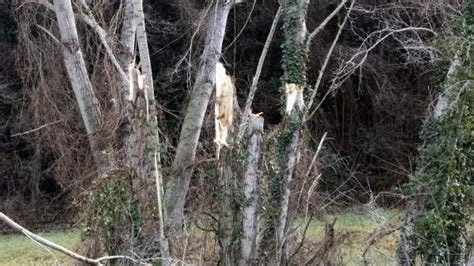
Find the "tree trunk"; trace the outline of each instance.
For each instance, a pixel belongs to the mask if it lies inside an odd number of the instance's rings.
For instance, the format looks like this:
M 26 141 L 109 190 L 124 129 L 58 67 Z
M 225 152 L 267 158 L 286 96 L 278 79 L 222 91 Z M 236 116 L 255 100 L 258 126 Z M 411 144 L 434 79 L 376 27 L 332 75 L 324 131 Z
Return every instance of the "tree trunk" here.
M 221 153 L 217 164 L 220 172 L 219 177 L 220 205 L 219 220 L 219 244 L 220 248 L 219 255 L 219 265 L 233 265 L 235 252 L 234 239 L 234 219 L 238 217 L 235 216 L 235 208 L 233 204 L 235 187 L 234 188 L 235 177 L 233 169 L 235 162 L 233 157 L 234 151 L 224 146 L 221 151 Z
M 220 57 L 228 16 L 231 6 L 230 4 L 224 4 L 223 1 L 218 1 L 211 13 L 208 19 L 208 27 L 206 35 L 205 48 L 200 60 L 197 76 L 186 111 L 180 135 L 177 149 L 171 169 L 171 173 L 168 181 L 166 187 L 165 205 L 169 215 L 169 226 L 172 231 L 178 230 L 182 227 L 184 207 L 193 169 L 195 154 L 204 118 L 215 81 L 215 66 Z
M 100 157 L 99 144 L 95 135 L 99 129 L 100 121 L 100 108 L 87 72 L 78 37 L 72 6 L 70 0 L 54 0 L 54 8 L 56 15 L 60 34 L 61 46 L 67 71 L 81 114 L 82 119 L 87 133 L 93 155 L 96 162 L 100 163 Z
M 307 34 L 305 22 L 308 0 L 286 0 L 282 2 L 283 8 L 283 29 L 285 36 L 282 65 L 284 72 L 283 80 L 286 97 L 286 109 L 284 119 L 275 141 L 272 162 L 273 179 L 269 181 L 269 199 L 266 216 L 266 222 L 263 235 L 263 239 L 260 246 L 262 255 L 266 257 L 270 264 L 279 265 L 287 264 L 288 254 L 286 240 L 288 221 L 288 210 L 294 169 L 297 161 L 298 143 L 304 109 L 303 91 L 306 85 L 306 78 L 305 74 L 307 53 L 305 46 Z
M 415 233 L 414 223 L 416 218 L 420 213 L 424 205 L 422 197 L 415 195 L 409 198 L 407 204 L 403 227 L 401 229 L 400 240 L 398 246 L 397 253 L 398 263 L 403 266 L 415 265 L 415 260 L 417 255 L 416 248 L 416 244 L 413 240 Z M 431 120 L 436 121 L 440 121 L 449 109 L 450 102 L 449 91 L 446 90 L 438 95 L 437 102 L 432 114 Z M 457 72 L 460 67 L 462 66 L 458 56 L 456 55 L 449 68 L 446 76 L 446 80 L 449 80 L 453 74 Z M 422 190 L 421 186 L 417 184 L 415 190 L 416 194 L 422 194 Z M 423 165 L 419 165 L 418 168 L 424 167 Z
M 152 69 L 149 51 L 145 23 L 145 18 L 143 10 L 143 0 L 139 0 L 138 10 L 137 39 L 141 63 L 141 67 L 144 78 L 145 91 L 144 93 L 146 104 L 146 132 L 147 132 L 145 157 L 146 167 L 148 168 L 146 177 L 151 185 L 154 179 L 157 198 L 159 222 L 159 241 L 161 256 L 164 260 L 160 263 L 165 266 L 171 264 L 168 260 L 170 254 L 168 241 L 164 229 L 164 222 L 167 218 L 161 203 L 163 193 L 161 183 L 162 183 L 161 162 L 161 147 L 155 98 Z M 153 196 L 153 186 L 150 185 L 148 194 Z
M 262 117 L 250 115 L 248 122 L 247 137 L 249 140 L 247 148 L 247 165 L 244 177 L 244 198 L 242 210 L 242 226 L 243 230 L 241 240 L 241 259 L 238 265 L 251 265 L 255 264 L 254 258 L 256 242 L 257 224 L 258 191 L 257 173 L 258 169 L 262 138 L 264 121 Z

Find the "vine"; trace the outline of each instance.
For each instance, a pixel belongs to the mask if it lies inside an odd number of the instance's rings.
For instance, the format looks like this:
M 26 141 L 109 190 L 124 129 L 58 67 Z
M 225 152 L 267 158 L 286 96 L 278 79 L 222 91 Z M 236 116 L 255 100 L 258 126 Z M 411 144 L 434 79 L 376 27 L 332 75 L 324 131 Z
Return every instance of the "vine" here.
M 454 23 L 453 27 L 456 37 L 451 39 L 440 39 L 435 42 L 447 60 L 459 60 L 459 65 L 441 84 L 439 91 L 447 97 L 448 106 L 440 117 L 432 117 L 425 122 L 421 135 L 423 143 L 418 152 L 417 169 L 410 178 L 410 182 L 405 187 L 405 193 L 417 195 L 418 212 L 413 221 L 413 233 L 410 238 L 416 253 L 421 256 L 422 260 L 431 263 L 439 263 L 460 264 L 465 263 L 467 254 L 466 239 L 466 226 L 469 221 L 469 214 L 467 204 L 472 197 L 472 180 L 474 165 L 474 91 L 472 87 L 473 75 L 471 46 L 473 39 L 472 25 L 474 1 L 466 1 L 463 11 L 463 19 Z M 447 64 L 440 62 L 446 73 Z

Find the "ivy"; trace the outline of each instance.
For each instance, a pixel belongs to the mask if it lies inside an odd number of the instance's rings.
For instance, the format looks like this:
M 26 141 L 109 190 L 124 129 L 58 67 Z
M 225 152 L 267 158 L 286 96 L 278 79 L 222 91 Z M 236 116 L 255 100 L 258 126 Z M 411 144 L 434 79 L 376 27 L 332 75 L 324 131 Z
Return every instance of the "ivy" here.
M 133 199 L 133 193 L 128 175 L 112 175 L 97 180 L 94 184 L 95 189 L 88 193 L 88 208 L 84 213 L 83 230 L 86 235 L 99 235 L 105 252 L 109 254 L 119 254 L 125 250 L 117 250 L 131 242 L 142 223 L 135 201 Z
M 472 26 L 474 1 L 466 1 L 463 10 L 463 19 L 454 23 L 453 29 L 457 38 L 436 40 L 436 44 L 446 58 L 452 60 L 457 57 L 460 61 L 460 65 L 455 72 L 440 84 L 439 91 L 447 96 L 449 104 L 444 114 L 438 118 L 431 118 L 425 122 L 421 135 L 423 143 L 418 151 L 417 170 L 410 178 L 410 182 L 405 186 L 405 193 L 418 195 L 419 214 L 414 218 L 413 224 L 414 232 L 410 239 L 414 245 L 416 251 L 426 263 L 461 264 L 465 262 L 466 250 L 466 226 L 469 221 L 469 213 L 467 204 L 472 197 L 472 180 L 474 165 L 474 90 L 472 90 L 473 72 L 471 65 L 473 58 L 470 49 L 472 41 Z M 442 60 L 438 67 L 443 68 L 447 72 L 447 60 Z

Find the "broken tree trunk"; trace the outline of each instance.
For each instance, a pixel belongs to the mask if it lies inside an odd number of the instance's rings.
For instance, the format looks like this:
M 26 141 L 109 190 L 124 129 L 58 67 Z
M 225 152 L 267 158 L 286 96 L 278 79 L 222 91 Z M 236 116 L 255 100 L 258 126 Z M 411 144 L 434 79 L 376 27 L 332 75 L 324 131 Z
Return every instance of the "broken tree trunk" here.
M 171 173 L 168 181 L 166 185 L 165 205 L 169 215 L 169 226 L 172 231 L 180 230 L 182 226 L 184 217 L 183 215 L 185 202 L 191 178 L 195 158 L 195 154 L 204 118 L 213 89 L 215 78 L 215 66 L 220 57 L 223 40 L 224 38 L 228 15 L 232 5 L 223 1 L 217 1 L 210 14 L 208 18 L 207 29 L 204 52 L 201 56 L 198 71 L 184 119 L 174 160 L 171 169 Z
M 304 109 L 303 91 L 306 85 L 306 66 L 307 50 L 305 46 L 307 35 L 305 22 L 308 0 L 282 0 L 283 10 L 282 14 L 283 22 L 283 30 L 285 35 L 282 64 L 284 70 L 283 85 L 286 96 L 286 106 L 285 115 L 281 126 L 278 130 L 272 154 L 272 166 L 273 178 L 269 181 L 267 209 L 265 216 L 263 239 L 260 244 L 260 253 L 270 265 L 284 265 L 288 263 L 288 254 L 286 241 L 288 222 L 288 211 L 293 175 L 297 159 L 299 137 Z
M 160 140 L 156 105 L 152 69 L 148 45 L 145 23 L 145 18 L 143 10 L 143 0 L 139 0 L 138 10 L 137 33 L 137 40 L 140 58 L 142 72 L 144 76 L 144 83 L 145 89 L 144 93 L 146 104 L 146 139 L 145 162 L 147 169 L 147 175 L 148 183 L 153 184 L 153 179 L 155 183 L 159 222 L 158 226 L 160 251 L 161 255 L 164 259 L 162 262 L 163 265 L 169 265 L 168 259 L 170 254 L 168 241 L 164 229 L 164 222 L 167 218 L 162 205 L 163 188 L 162 187 L 161 158 L 161 144 Z M 148 186 L 148 194 L 153 196 L 153 186 Z
M 246 159 L 246 168 L 244 178 L 244 199 L 242 205 L 242 231 L 243 229 L 241 240 L 241 259 L 238 265 L 254 265 L 257 228 L 257 216 L 258 200 L 259 196 L 258 191 L 258 183 L 257 178 L 259 161 L 260 157 L 262 139 L 264 119 L 261 117 L 254 115 L 250 115 L 248 122 L 247 137 L 248 141 Z

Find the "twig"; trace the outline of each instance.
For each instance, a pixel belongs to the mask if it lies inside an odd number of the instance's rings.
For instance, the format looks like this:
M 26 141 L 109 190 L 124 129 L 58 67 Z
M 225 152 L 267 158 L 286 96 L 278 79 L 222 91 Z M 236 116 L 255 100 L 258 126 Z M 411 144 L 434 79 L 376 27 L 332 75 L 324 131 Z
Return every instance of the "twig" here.
M 324 142 L 327 135 L 327 133 L 326 131 L 321 139 L 316 152 L 315 155 L 314 155 L 306 173 L 306 177 L 308 177 L 315 162 L 322 148 L 322 146 Z
M 250 90 L 246 100 L 244 111 L 241 122 L 239 126 L 238 137 L 238 142 L 241 140 L 245 131 L 245 125 L 247 124 L 249 115 L 251 111 L 251 107 L 257 88 L 258 83 L 261 73 L 266 56 L 272 40 L 278 23 L 281 15 L 282 9 L 281 4 L 275 16 L 269 33 L 265 42 L 264 47 L 260 56 L 255 75 L 253 78 Z
M 69 250 L 46 239 L 35 234 L 34 234 L 25 228 L 21 226 L 12 220 L 2 212 L 0 212 L 0 220 L 4 221 L 8 225 L 24 234 L 24 235 L 41 244 L 52 249 L 62 253 L 79 261 L 95 265 L 103 265 L 101 262 L 103 261 L 117 259 L 126 259 L 131 261 L 134 263 L 145 265 L 149 265 L 149 264 L 141 262 L 132 258 L 128 256 L 123 256 L 119 255 L 115 256 L 108 256 L 95 259 L 88 258 L 76 253 Z
M 32 133 L 42 129 L 46 127 L 57 123 L 63 121 L 62 119 L 60 120 L 59 120 L 45 124 L 37 128 L 30 130 L 24 132 L 18 133 L 11 135 L 11 137 L 15 137 L 24 135 Z
M 298 246 L 288 259 L 288 262 L 291 262 L 291 260 L 299 251 L 302 247 L 305 241 L 306 234 L 310 224 L 311 224 L 313 216 L 313 214 L 312 213 L 306 223 L 303 233 L 302 238 Z
M 307 50 L 309 48 L 314 38 L 327 24 L 342 8 L 346 4 L 347 0 L 343 0 L 333 11 L 313 32 L 311 32 L 308 38 L 306 46 L 307 46 Z
M 386 236 L 391 234 L 400 229 L 402 227 L 400 226 L 393 228 L 384 229 L 380 231 L 375 230 L 370 237 L 368 241 L 369 242 L 368 245 L 364 251 L 362 255 L 363 259 L 370 248 L 370 247 L 378 242 Z
M 324 241 L 322 245 L 312 257 L 303 264 L 305 265 L 309 265 L 314 263 L 316 259 L 320 259 L 321 260 L 333 246 L 334 244 L 334 227 L 337 220 L 335 217 L 332 223 L 326 223 L 325 228 L 325 237 Z
M 324 62 L 319 72 L 316 84 L 315 85 L 307 107 L 304 114 L 303 119 L 304 122 L 308 121 L 316 112 L 323 101 L 327 94 L 325 96 L 321 101 L 319 105 L 314 109 L 312 113 L 308 116 L 308 114 L 310 111 L 312 105 L 315 98 L 322 79 L 324 73 L 331 57 L 335 47 L 347 21 L 354 5 L 356 0 L 352 0 L 352 2 L 341 25 L 340 26 L 335 38 L 327 54 Z

